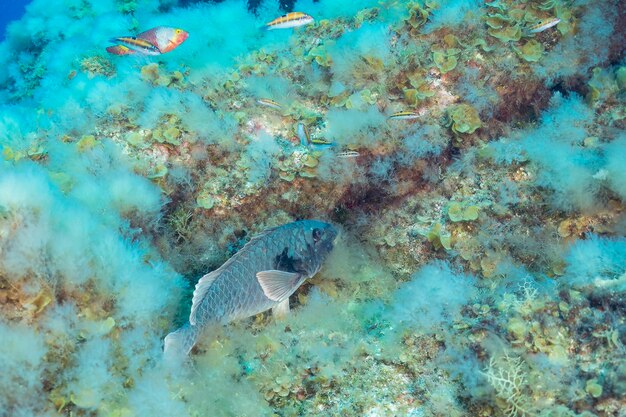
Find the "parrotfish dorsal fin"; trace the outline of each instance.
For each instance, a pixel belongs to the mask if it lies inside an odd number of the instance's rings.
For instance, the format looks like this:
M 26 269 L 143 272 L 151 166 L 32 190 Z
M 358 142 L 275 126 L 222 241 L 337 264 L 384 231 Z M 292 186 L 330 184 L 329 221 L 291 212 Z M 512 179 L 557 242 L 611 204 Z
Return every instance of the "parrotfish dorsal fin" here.
M 196 314 L 200 304 L 209 288 L 216 279 L 218 278 L 220 269 L 218 269 L 207 274 L 202 277 L 197 283 L 193 294 L 191 310 L 189 320 L 192 326 L 196 324 Z
M 302 275 L 297 273 L 277 270 L 269 270 L 267 271 L 261 271 L 256 274 L 257 279 L 266 297 L 273 301 L 281 302 L 288 298 L 297 288 L 299 286 Z

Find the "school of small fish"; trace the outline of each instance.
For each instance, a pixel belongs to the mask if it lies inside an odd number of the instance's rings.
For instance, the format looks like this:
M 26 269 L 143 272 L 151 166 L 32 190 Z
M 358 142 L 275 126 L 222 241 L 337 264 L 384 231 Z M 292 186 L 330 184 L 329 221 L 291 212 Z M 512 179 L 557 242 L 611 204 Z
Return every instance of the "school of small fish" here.
M 194 346 L 201 331 L 210 324 L 224 324 L 237 319 L 252 316 L 272 308 L 278 314 L 285 314 L 289 308 L 289 297 L 306 279 L 315 275 L 332 249 L 337 232 L 331 224 L 313 220 L 303 220 L 267 230 L 253 239 L 218 269 L 207 274 L 199 280 L 194 291 L 189 322 L 165 338 L 164 351 L 166 357 L 187 355 Z M 105 49 L 113 55 L 134 55 L 155 56 L 171 52 L 182 44 L 190 36 L 187 32 L 178 28 L 159 26 L 133 36 L 119 36 L 109 40 L 113 45 Z M 290 12 L 263 25 L 265 30 L 288 29 L 313 24 L 314 18 L 302 12 Z M 322 138 L 312 138 L 308 128 L 304 123 L 298 123 L 296 132 L 301 146 L 316 151 L 320 151 L 334 148 L 335 144 Z M 542 32 L 557 25 L 561 20 L 557 17 L 539 23 L 526 29 L 527 33 L 534 34 Z M 402 110 L 390 114 L 388 120 L 415 120 L 421 115 L 411 110 Z M 283 104 L 266 97 L 255 100 L 258 105 L 276 110 L 283 110 Z M 335 152 L 336 158 L 349 159 L 358 157 L 359 153 L 351 150 Z

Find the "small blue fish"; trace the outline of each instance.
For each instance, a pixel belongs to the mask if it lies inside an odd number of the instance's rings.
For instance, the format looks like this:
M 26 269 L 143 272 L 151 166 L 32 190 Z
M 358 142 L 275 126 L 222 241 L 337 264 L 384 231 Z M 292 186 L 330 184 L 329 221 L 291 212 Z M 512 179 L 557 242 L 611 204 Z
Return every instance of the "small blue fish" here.
M 308 130 L 304 124 L 303 123 L 299 123 L 297 127 L 297 134 L 300 141 L 300 144 L 305 147 L 308 147 L 310 143 L 310 134 Z

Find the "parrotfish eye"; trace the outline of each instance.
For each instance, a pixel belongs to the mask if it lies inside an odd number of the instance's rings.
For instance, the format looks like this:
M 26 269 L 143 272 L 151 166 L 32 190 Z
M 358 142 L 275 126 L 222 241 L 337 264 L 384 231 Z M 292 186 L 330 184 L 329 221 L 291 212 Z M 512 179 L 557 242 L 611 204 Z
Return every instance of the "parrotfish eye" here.
M 314 242 L 317 243 L 321 238 L 322 233 L 320 229 L 316 228 L 314 228 L 312 232 L 312 237 Z

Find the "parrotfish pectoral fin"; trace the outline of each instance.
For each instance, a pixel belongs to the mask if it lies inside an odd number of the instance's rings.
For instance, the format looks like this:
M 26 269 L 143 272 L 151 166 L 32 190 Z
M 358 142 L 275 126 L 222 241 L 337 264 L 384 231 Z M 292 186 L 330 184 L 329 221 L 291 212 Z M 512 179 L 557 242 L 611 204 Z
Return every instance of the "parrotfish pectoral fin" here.
M 129 55 L 134 54 L 137 52 L 125 46 L 121 45 L 114 45 L 116 46 L 111 46 L 106 48 L 107 52 L 114 55 Z
M 266 297 L 273 301 L 281 302 L 288 298 L 297 288 L 300 284 L 301 274 L 276 270 L 270 270 L 266 271 L 257 272 L 256 277 Z
M 196 342 L 199 331 L 196 327 L 189 324 L 186 325 L 175 331 L 168 334 L 164 340 L 164 357 L 168 360 L 174 360 L 186 357 L 194 346 Z
M 288 297 L 282 301 L 272 308 L 272 313 L 275 318 L 280 319 L 285 317 L 289 314 L 290 310 L 289 303 L 289 299 Z

